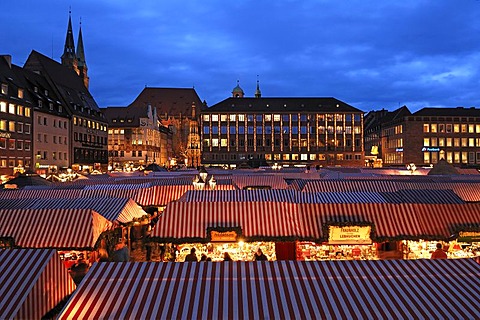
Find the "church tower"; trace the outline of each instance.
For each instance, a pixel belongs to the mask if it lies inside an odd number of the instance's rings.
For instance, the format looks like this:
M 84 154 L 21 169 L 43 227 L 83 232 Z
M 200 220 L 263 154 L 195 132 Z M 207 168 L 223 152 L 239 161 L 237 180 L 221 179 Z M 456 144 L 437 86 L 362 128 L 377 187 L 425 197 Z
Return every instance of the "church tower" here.
M 64 48 L 64 52 L 61 58 L 62 65 L 66 66 L 71 69 L 73 70 L 78 74 L 79 74 L 78 63 L 75 51 L 75 49 L 73 33 L 71 21 L 71 10 L 69 13 L 69 19 L 68 26 L 65 43 Z
M 87 89 L 89 88 L 89 79 L 87 71 L 88 71 L 87 64 L 86 64 L 84 48 L 83 42 L 82 31 L 81 20 L 80 23 L 80 27 L 78 39 L 77 45 L 78 43 L 76 54 L 77 61 L 79 73 L 79 75 L 83 80 L 84 84 Z
M 257 77 L 257 81 L 255 94 L 255 98 L 261 98 L 261 93 L 259 85 L 258 75 Z

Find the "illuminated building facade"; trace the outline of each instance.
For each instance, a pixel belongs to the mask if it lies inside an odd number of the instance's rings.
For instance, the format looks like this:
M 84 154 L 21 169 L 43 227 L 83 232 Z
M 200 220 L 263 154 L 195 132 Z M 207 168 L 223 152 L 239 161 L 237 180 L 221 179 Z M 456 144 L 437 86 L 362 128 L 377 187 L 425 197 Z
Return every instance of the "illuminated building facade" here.
M 232 92 L 234 96 L 201 111 L 202 165 L 235 167 L 245 165 L 255 167 L 276 164 L 286 166 L 317 166 L 364 166 L 363 129 L 363 112 L 335 98 L 261 98 L 257 85 L 256 98 L 245 98 L 238 85 Z

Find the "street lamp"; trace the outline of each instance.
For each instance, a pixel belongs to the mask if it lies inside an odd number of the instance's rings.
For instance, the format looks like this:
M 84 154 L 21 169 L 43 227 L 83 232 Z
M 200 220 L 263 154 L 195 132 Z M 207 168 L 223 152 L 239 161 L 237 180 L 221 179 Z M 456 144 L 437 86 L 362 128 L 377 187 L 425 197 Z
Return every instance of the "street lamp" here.
M 409 170 L 411 173 L 412 175 L 413 173 L 416 169 L 416 167 L 414 163 L 411 163 L 406 166 L 407 170 Z

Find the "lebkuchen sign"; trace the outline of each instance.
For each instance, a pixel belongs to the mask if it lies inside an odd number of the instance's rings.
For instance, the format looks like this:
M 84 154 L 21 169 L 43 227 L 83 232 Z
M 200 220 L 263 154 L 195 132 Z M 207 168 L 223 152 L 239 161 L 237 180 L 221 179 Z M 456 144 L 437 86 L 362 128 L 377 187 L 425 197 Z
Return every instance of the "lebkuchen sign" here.
M 238 238 L 241 234 L 241 229 L 239 228 L 207 228 L 207 233 L 211 242 L 236 242 Z
M 329 244 L 371 244 L 372 242 L 370 235 L 371 231 L 371 226 L 332 226 L 332 224 L 329 228 Z

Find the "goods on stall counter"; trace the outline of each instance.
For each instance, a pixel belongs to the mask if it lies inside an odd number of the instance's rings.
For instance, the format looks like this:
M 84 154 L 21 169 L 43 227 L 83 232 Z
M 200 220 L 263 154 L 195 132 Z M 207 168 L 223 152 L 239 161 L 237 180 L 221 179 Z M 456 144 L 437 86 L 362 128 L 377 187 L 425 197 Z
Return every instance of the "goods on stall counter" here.
M 205 243 L 184 244 L 178 245 L 179 254 L 176 258 L 176 262 L 183 262 L 187 254 L 189 254 L 191 249 L 195 247 L 198 260 L 199 262 L 203 254 L 212 261 L 224 261 L 224 256 L 227 252 L 233 261 L 253 261 L 255 252 L 260 248 L 270 261 L 276 260 L 275 247 L 275 243 L 271 242 L 232 242 L 230 243 L 211 243 L 203 244 Z

